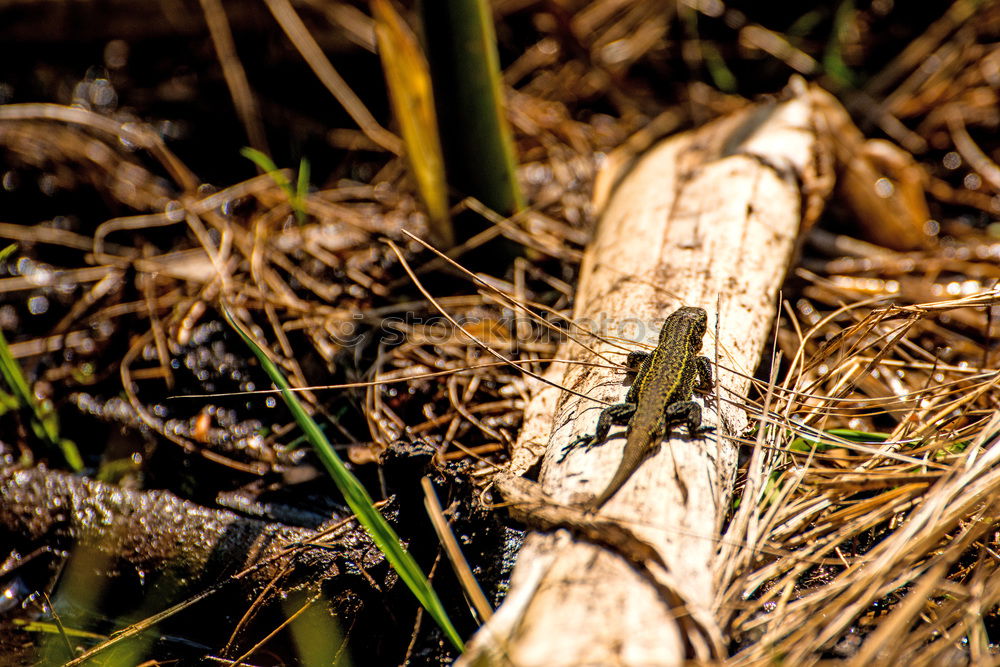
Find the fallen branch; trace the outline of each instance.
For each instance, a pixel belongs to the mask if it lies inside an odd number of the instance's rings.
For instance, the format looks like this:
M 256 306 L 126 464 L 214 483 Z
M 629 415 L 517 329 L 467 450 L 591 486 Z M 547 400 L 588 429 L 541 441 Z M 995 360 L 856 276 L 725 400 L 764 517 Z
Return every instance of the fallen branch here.
M 619 550 L 573 538 L 580 531 L 531 534 L 520 554 L 507 601 L 476 636 L 460 665 L 483 659 L 519 665 L 582 664 L 662 665 L 723 657 L 723 633 L 712 606 L 716 596 L 714 560 L 720 527 L 730 508 L 738 438 L 747 429 L 747 416 L 738 408 L 769 337 L 779 289 L 792 262 L 800 230 L 815 220 L 831 187 L 830 160 L 814 133 L 814 93 L 799 86 L 789 101 L 754 106 L 662 143 L 640 159 L 615 189 L 584 260 L 575 311 L 576 322 L 596 323 L 600 334 L 654 343 L 664 317 L 682 305 L 705 307 L 711 324 L 703 352 L 719 364 L 716 401 L 706 401 L 706 422 L 717 426 L 716 434 L 701 440 L 674 433 L 598 514 L 600 519 L 622 521 L 639 542 L 651 545 L 665 564 L 673 602 Z M 574 505 L 601 489 L 619 463 L 622 439 L 613 436 L 608 445 L 558 461 L 563 446 L 582 433 L 591 433 L 601 405 L 546 386 L 535 396 L 513 458 L 513 473 L 521 474 L 534 463 L 530 453 L 546 448 L 539 479 L 546 493 L 560 503 Z M 590 366 L 570 366 L 560 384 L 605 402 L 621 401 L 623 375 Z M 601 341 L 593 354 L 572 343 L 557 355 L 595 362 L 597 354 L 618 362 L 634 347 Z

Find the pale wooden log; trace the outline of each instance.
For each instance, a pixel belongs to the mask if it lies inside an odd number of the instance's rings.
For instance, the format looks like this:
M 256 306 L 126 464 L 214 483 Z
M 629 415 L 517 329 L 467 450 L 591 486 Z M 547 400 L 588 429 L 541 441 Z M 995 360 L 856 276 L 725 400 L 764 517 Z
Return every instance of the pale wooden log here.
M 701 306 L 709 312 L 710 329 L 703 353 L 719 362 L 717 393 L 704 402 L 706 423 L 717 425 L 717 432 L 704 438 L 671 437 L 600 511 L 601 519 L 617 519 L 660 553 L 668 570 L 653 565 L 642 574 L 616 553 L 576 539 L 563 529 L 550 534 L 530 533 L 520 554 L 506 602 L 474 638 L 459 664 L 570 665 L 674 665 L 688 658 L 720 658 L 723 633 L 714 619 L 713 561 L 719 528 L 728 507 L 736 463 L 736 445 L 726 437 L 743 434 L 747 415 L 729 402 L 746 395 L 750 380 L 731 371 L 752 375 L 767 342 L 781 284 L 793 258 L 800 228 L 815 219 L 830 188 L 826 155 L 813 130 L 813 94 L 800 83 L 789 101 L 755 106 L 663 142 L 645 155 L 614 189 L 582 267 L 576 307 L 577 320 L 594 322 L 605 335 L 622 335 L 620 324 L 635 323 L 630 337 L 654 345 L 662 319 L 681 305 Z M 522 475 L 545 450 L 540 480 L 545 492 L 563 503 L 574 504 L 604 488 L 620 459 L 624 438 L 613 436 L 605 446 L 558 461 L 561 448 L 579 434 L 592 433 L 601 405 L 546 386 L 532 399 L 524 428 L 512 458 L 512 472 Z M 623 373 L 581 365 L 568 367 L 561 380 L 564 386 L 611 403 L 623 400 Z M 598 358 L 571 342 L 557 356 L 599 362 Z M 621 348 L 598 342 L 596 348 L 618 362 L 624 361 Z

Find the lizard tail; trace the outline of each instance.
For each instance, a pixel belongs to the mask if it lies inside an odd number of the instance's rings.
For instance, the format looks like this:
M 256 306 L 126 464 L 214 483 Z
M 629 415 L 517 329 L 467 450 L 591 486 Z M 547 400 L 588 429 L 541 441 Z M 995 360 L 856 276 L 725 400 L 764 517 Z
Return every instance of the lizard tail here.
M 625 471 L 623 466 L 617 470 L 608 486 L 600 493 L 585 503 L 584 509 L 590 512 L 595 512 L 604 506 L 607 502 L 624 484 L 630 475 L 630 471 Z

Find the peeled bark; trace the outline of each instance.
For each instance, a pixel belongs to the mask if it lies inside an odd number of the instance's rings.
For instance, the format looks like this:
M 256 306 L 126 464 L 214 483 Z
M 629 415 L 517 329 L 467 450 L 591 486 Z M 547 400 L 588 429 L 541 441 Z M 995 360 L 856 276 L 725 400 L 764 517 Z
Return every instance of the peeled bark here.
M 530 534 L 518 558 L 507 600 L 471 643 L 460 664 L 515 664 L 519 666 L 566 664 L 665 665 L 722 657 L 724 631 L 718 624 L 713 606 L 717 591 L 713 565 L 720 528 L 730 505 L 738 452 L 734 438 L 743 435 L 749 420 L 739 407 L 768 340 L 782 282 L 793 260 L 800 231 L 815 219 L 832 184 L 826 176 L 829 159 L 813 128 L 815 94 L 801 86 L 788 101 L 752 106 L 693 131 L 670 138 L 644 155 L 614 189 L 583 263 L 575 313 L 578 323 L 591 323 L 598 332 L 654 345 L 663 319 L 682 304 L 708 310 L 710 326 L 702 353 L 718 364 L 716 389 L 703 398 L 705 424 L 717 426 L 715 433 L 696 439 L 676 430 L 599 513 L 599 520 L 618 520 L 663 559 L 646 559 L 647 567 L 636 567 L 634 559 L 569 530 Z M 556 389 L 544 388 L 533 398 L 513 459 L 512 472 L 520 475 L 533 464 L 532 452 L 545 451 L 539 479 L 545 493 L 560 503 L 574 505 L 600 491 L 618 466 L 624 442 L 617 427 L 606 445 L 587 452 L 575 451 L 558 463 L 561 448 L 580 434 L 592 432 L 602 405 Z M 565 387 L 613 404 L 625 394 L 622 372 L 580 364 L 568 366 L 560 382 Z M 556 356 L 601 363 L 597 355 L 570 341 Z M 627 348 L 598 340 L 593 349 L 621 364 Z

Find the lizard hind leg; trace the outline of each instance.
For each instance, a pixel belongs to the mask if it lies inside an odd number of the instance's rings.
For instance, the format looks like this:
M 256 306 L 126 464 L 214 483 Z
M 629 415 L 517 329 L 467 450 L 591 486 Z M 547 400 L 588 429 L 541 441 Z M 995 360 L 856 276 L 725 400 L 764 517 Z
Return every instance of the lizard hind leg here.
M 558 462 L 562 462 L 573 449 L 582 447 L 587 450 L 601 445 L 606 441 L 611 425 L 627 425 L 636 409 L 636 404 L 625 402 L 612 405 L 604 409 L 599 417 L 597 426 L 593 435 L 583 435 L 578 437 L 563 448 Z
M 665 421 L 669 424 L 685 424 L 691 436 L 701 433 L 712 431 L 715 427 L 702 425 L 702 417 L 701 406 L 697 403 L 693 401 L 683 401 L 674 403 L 668 405 L 664 411 L 664 415 Z

